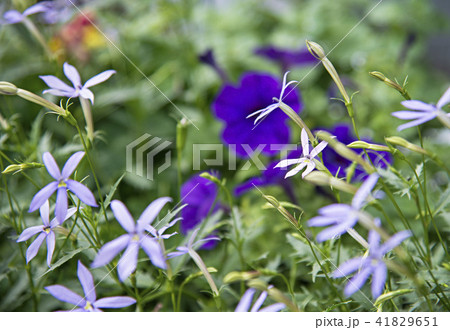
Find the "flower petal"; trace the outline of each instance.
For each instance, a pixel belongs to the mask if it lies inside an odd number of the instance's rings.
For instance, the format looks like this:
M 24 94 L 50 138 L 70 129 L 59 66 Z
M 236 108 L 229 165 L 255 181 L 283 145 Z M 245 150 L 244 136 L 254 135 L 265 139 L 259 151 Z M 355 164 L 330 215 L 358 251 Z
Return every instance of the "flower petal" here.
M 345 218 L 352 209 L 352 207 L 346 204 L 331 204 L 326 206 L 319 209 L 319 214 L 322 215 L 326 216 L 330 216 L 334 218 L 340 217 L 344 217 Z
M 66 162 L 63 168 L 62 172 L 62 176 L 64 179 L 68 179 L 72 174 L 85 154 L 85 152 L 81 151 L 74 153 Z
M 30 204 L 30 207 L 28 212 L 33 212 L 35 211 L 42 206 L 57 189 L 58 187 L 58 182 L 54 181 L 53 181 L 40 190 L 33 198 Z
M 264 302 L 267 297 L 268 293 L 265 291 L 263 291 L 257 299 L 253 305 L 250 311 L 251 312 L 257 312 L 260 308 Z
M 46 240 L 47 246 L 47 263 L 50 268 L 53 254 L 54 253 L 56 240 L 55 233 L 52 231 L 50 231 L 47 236 Z
M 57 90 L 68 94 L 65 95 L 70 95 L 74 94 L 75 90 L 73 87 L 71 87 L 58 78 L 54 76 L 50 75 L 47 75 L 43 76 L 38 76 L 52 89 Z
M 43 232 L 30 244 L 30 245 L 26 253 L 26 258 L 27 264 L 36 256 L 38 252 L 40 247 L 47 235 Z
M 84 299 L 80 296 L 67 288 L 61 285 L 51 285 L 53 286 L 49 286 L 45 287 L 45 291 L 46 289 L 52 296 L 61 301 L 69 303 L 74 305 L 78 307 L 84 307 L 86 303 Z
M 39 3 L 38 3 L 27 8 L 23 13 L 24 16 L 29 16 L 40 12 L 44 12 L 48 10 L 49 8 L 46 1 L 43 2 Z
M 326 141 L 322 141 L 311 151 L 310 158 L 311 159 L 315 158 L 327 145 L 328 143 Z
M 126 207 L 121 201 L 117 200 L 113 200 L 111 203 L 111 208 L 115 217 L 120 224 L 126 231 L 130 233 L 135 231 L 135 223 L 132 216 L 131 215 Z
M 373 300 L 380 296 L 383 291 L 384 286 L 385 284 L 387 273 L 387 268 L 385 264 L 381 260 L 375 267 L 373 271 L 371 288 Z
M 144 230 L 144 229 L 147 225 L 151 224 L 156 217 L 164 206 L 167 203 L 172 201 L 172 199 L 168 197 L 162 197 L 155 200 L 150 204 L 148 206 L 143 212 L 139 218 L 137 222 L 137 230 L 140 231 Z
M 56 205 L 55 208 L 55 215 L 60 225 L 63 223 L 66 217 L 68 206 L 67 192 L 67 188 L 65 187 L 59 187 L 57 191 Z
M 94 104 L 94 95 L 89 89 L 85 88 L 82 88 L 79 93 L 81 97 L 85 99 L 89 99 L 91 102 L 91 104 Z
M 291 165 L 297 164 L 301 162 L 303 158 L 299 158 L 301 159 L 285 159 L 279 162 L 274 168 L 285 168 Z
M 444 93 L 437 103 L 437 108 L 442 109 L 446 104 L 450 103 L 450 86 Z
M 254 295 L 256 291 L 255 289 L 251 288 L 245 292 L 235 310 L 235 312 L 248 312 L 249 309 Z
M 75 88 L 79 89 L 82 87 L 80 75 L 75 67 L 65 62 L 63 66 L 63 70 L 65 75 L 72 83 Z
M 48 200 L 44 202 L 44 203 L 40 208 L 40 214 L 42 221 L 44 225 L 45 226 L 49 226 L 50 222 L 49 217 L 49 204 Z
M 130 236 L 127 234 L 125 234 L 107 243 L 99 250 L 97 255 L 91 265 L 92 268 L 95 268 L 103 266 L 107 264 L 119 253 L 127 246 L 130 240 Z
M 310 173 L 315 169 L 315 165 L 316 166 L 314 161 L 310 161 L 307 166 L 307 167 L 303 173 L 302 174 L 302 178 L 303 178 Z
M 67 92 L 55 89 L 47 89 L 43 91 L 43 94 L 47 94 L 48 93 L 55 96 L 62 96 L 71 98 L 73 97 L 77 97 L 78 95 L 78 93 L 74 90 L 70 92 Z
M 354 258 L 347 261 L 342 264 L 334 271 L 332 276 L 335 278 L 338 278 L 346 276 L 354 272 L 363 266 L 363 261 L 367 258 L 361 257 L 356 257 L 358 258 Z
M 285 178 L 287 178 L 295 175 L 299 172 L 305 167 L 309 164 L 306 162 L 302 162 L 291 170 L 286 173 Z
M 316 216 L 318 217 L 314 217 L 309 220 L 308 221 L 308 226 L 313 227 L 319 227 L 331 225 L 336 223 L 337 222 L 336 218 L 329 217 L 323 216 Z
M 316 240 L 320 243 L 333 238 L 344 233 L 356 223 L 357 220 L 356 217 L 354 221 L 345 221 L 341 223 L 323 230 L 316 236 Z
M 436 108 L 434 105 L 425 103 L 421 101 L 415 100 L 405 100 L 407 101 L 402 101 L 401 103 L 403 106 L 412 110 L 420 111 L 424 111 L 431 112 L 436 110 Z
M 277 312 L 285 308 L 286 306 L 285 304 L 281 303 L 276 303 L 271 305 L 270 305 L 259 310 L 258 312 Z
M 118 273 L 120 281 L 123 282 L 129 277 L 131 273 L 135 271 L 137 264 L 138 255 L 139 249 L 139 245 L 137 242 L 131 241 L 128 246 L 118 263 Z
M 429 113 L 428 112 L 418 111 L 395 111 L 397 112 L 392 112 L 391 115 L 397 118 L 404 120 L 408 120 L 421 118 L 421 117 L 429 115 Z
M 43 159 L 44 164 L 48 172 L 55 180 L 59 180 L 61 177 L 61 173 L 59 167 L 56 162 L 52 155 L 48 152 L 45 152 L 42 157 Z
M 417 126 L 435 118 L 437 115 L 436 113 L 432 113 L 427 116 L 424 116 L 421 118 L 402 125 L 398 126 L 397 130 L 399 131 L 416 126 Z
M 301 142 L 303 150 L 302 151 L 304 156 L 309 156 L 309 142 L 308 135 L 305 129 L 303 128 L 302 127 L 301 136 Z
M 127 307 L 131 305 L 136 303 L 136 300 L 130 297 L 120 296 L 115 296 L 117 297 L 112 297 L 102 298 L 98 300 L 94 303 L 97 308 L 120 308 Z
M 390 251 L 397 246 L 404 240 L 413 235 L 410 231 L 406 230 L 407 231 L 401 231 L 395 234 L 387 241 L 383 244 L 381 245 L 380 249 L 381 255 L 383 255 Z
M 164 257 L 164 255 L 161 247 L 156 240 L 147 236 L 143 236 L 140 241 L 140 244 L 142 248 L 149 257 L 152 263 L 156 266 L 162 269 L 166 269 L 167 267 Z
M 80 183 L 76 181 L 70 179 L 66 181 L 67 186 L 81 201 L 87 205 L 94 207 L 98 207 L 98 205 L 93 194 L 87 187 Z
M 362 206 L 366 199 L 367 198 L 378 181 L 379 175 L 375 173 L 373 173 L 366 179 L 355 194 L 352 200 L 352 207 L 359 210 Z
M 103 82 L 110 78 L 112 75 L 116 73 L 116 71 L 114 70 L 107 70 L 87 80 L 83 87 L 84 88 L 88 88 Z
M 89 271 L 81 262 L 82 261 L 78 261 L 78 266 L 77 275 L 82 286 L 85 296 L 86 297 L 88 301 L 92 303 L 96 301 L 96 295 L 93 277 L 91 273 Z
M 347 296 L 350 296 L 360 289 L 364 284 L 371 273 L 373 268 L 369 266 L 364 268 L 351 279 L 349 281 L 346 286 L 344 290 L 344 294 Z
M 38 226 L 33 226 L 25 229 L 20 235 L 16 242 L 21 242 L 25 241 L 29 239 L 38 233 L 43 231 L 44 226 L 40 225 Z
M 15 24 L 21 22 L 24 18 L 23 14 L 16 10 L 9 10 L 4 13 L 3 17 L 9 25 L 10 24 Z

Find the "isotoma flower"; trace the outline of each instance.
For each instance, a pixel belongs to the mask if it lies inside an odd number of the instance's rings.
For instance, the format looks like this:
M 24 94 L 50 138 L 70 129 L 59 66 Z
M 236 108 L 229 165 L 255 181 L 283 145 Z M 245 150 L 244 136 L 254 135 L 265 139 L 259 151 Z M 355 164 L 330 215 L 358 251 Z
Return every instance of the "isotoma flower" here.
M 303 178 L 308 174 L 314 170 L 316 165 L 314 160 L 322 150 L 326 147 L 328 143 L 324 141 L 320 142 L 315 148 L 309 151 L 309 140 L 308 135 L 304 127 L 301 132 L 301 140 L 303 153 L 303 157 L 296 159 L 285 159 L 278 163 L 275 167 L 285 167 L 296 164 L 297 166 L 295 167 L 286 174 L 285 178 L 293 176 L 306 167 L 306 170 L 303 172 L 302 177 Z
M 117 72 L 114 70 L 107 70 L 87 80 L 85 84 L 82 85 L 80 76 L 76 68 L 68 63 L 64 63 L 63 68 L 65 76 L 73 83 L 73 88 L 56 77 L 51 75 L 39 76 L 51 89 L 44 90 L 44 93 L 49 93 L 56 96 L 62 96 L 70 98 L 80 97 L 90 100 L 93 105 L 94 101 L 94 94 L 88 88 L 105 81 L 110 78 L 112 74 Z
M 190 254 L 192 256 L 193 253 L 197 254 L 195 251 L 195 249 L 201 246 L 210 241 L 220 241 L 220 238 L 212 236 L 206 237 L 206 238 L 195 241 L 196 238 L 199 231 L 199 227 L 192 232 L 190 237 L 186 246 L 180 246 L 175 249 L 178 251 L 168 253 L 168 257 L 171 258 L 184 255 L 186 254 Z
M 39 191 L 33 198 L 30 204 L 29 212 L 33 212 L 46 202 L 56 190 L 57 192 L 55 211 L 56 218 L 61 225 L 67 215 L 68 203 L 67 190 L 69 189 L 84 203 L 93 207 L 98 207 L 94 196 L 90 190 L 82 184 L 69 178 L 76 168 L 83 157 L 85 153 L 80 151 L 75 153 L 67 160 L 61 172 L 54 158 L 48 151 L 43 154 L 43 162 L 48 172 L 56 181 L 51 182 Z
M 48 1 L 44 1 L 31 6 L 28 8 L 22 13 L 16 10 L 10 10 L 5 12 L 3 16 L 4 20 L 2 23 L 5 24 L 14 24 L 22 22 L 25 18 L 29 16 L 37 13 L 46 12 L 49 8 L 50 2 Z
M 280 149 L 272 150 L 271 145 L 283 146 L 290 142 L 290 131 L 286 121 L 288 117 L 284 112 L 280 111 L 273 114 L 271 120 L 266 120 L 255 126 L 251 120 L 246 119 L 249 115 L 273 102 L 271 97 L 279 95 L 282 88 L 279 81 L 271 75 L 264 73 L 246 73 L 241 77 L 240 84 L 236 87 L 228 83 L 225 84 L 213 103 L 212 107 L 216 116 L 220 119 L 225 122 L 225 127 L 222 133 L 222 138 L 225 143 L 231 147 L 235 147 L 236 154 L 241 157 L 246 158 L 254 151 L 259 149 L 264 155 L 276 155 Z M 284 91 L 286 95 L 284 101 L 298 113 L 301 108 L 301 104 L 299 101 L 299 93 L 293 88 L 289 88 Z
M 150 203 L 140 216 L 136 223 L 127 208 L 121 201 L 115 200 L 111 202 L 111 208 L 115 217 L 119 223 L 127 233 L 104 245 L 99 251 L 91 267 L 95 268 L 103 266 L 107 264 L 119 253 L 126 248 L 126 249 L 119 261 L 118 266 L 118 270 L 119 278 L 122 282 L 127 279 L 130 274 L 134 272 L 137 266 L 138 252 L 141 247 L 148 256 L 152 263 L 156 266 L 163 269 L 167 268 L 162 249 L 157 240 L 147 234 L 146 229 L 153 221 L 167 202 L 172 200 L 168 197 L 161 197 Z
M 178 221 L 182 219 L 183 218 L 177 218 L 172 221 L 165 226 L 157 230 L 157 229 L 150 225 L 149 225 L 145 228 L 157 241 L 167 239 L 178 233 L 174 232 L 170 234 L 164 234 L 165 231 L 170 228 L 174 226 Z
M 446 112 L 441 109 L 450 102 L 450 86 L 435 105 L 431 104 L 428 104 L 418 100 L 409 100 L 401 102 L 403 106 L 414 111 L 397 111 L 392 113 L 392 115 L 400 119 L 407 120 L 413 120 L 405 124 L 398 126 L 397 130 L 399 131 L 422 124 L 428 121 L 433 119 L 438 116 L 450 116 Z
M 250 310 L 250 312 L 277 312 L 284 308 L 285 308 L 285 304 L 281 303 L 276 303 L 261 309 L 261 307 L 267 297 L 268 293 L 265 291 L 262 292 L 253 305 L 251 309 L 250 308 L 256 290 L 253 288 L 249 288 L 244 294 L 234 312 L 248 312 Z
M 53 253 L 55 248 L 56 236 L 55 238 L 54 228 L 59 224 L 56 218 L 50 222 L 49 217 L 49 204 L 46 200 L 40 208 L 40 214 L 42 221 L 43 225 L 29 227 L 23 231 L 17 240 L 17 242 L 21 242 L 25 241 L 29 239 L 34 235 L 39 234 L 33 242 L 31 243 L 26 252 L 26 262 L 29 263 L 37 254 L 44 240 L 46 240 L 47 248 L 47 263 L 50 268 Z M 65 220 L 69 218 L 76 212 L 77 208 L 73 207 L 68 210 Z
M 76 293 L 61 285 L 55 285 L 44 287 L 52 296 L 61 301 L 75 305 L 77 307 L 69 311 L 73 312 L 102 312 L 101 308 L 120 308 L 127 307 L 133 304 L 135 304 L 136 300 L 130 297 L 123 296 L 119 296 L 102 298 L 97 300 L 93 278 L 92 274 L 89 271 L 79 260 L 78 265 L 77 275 L 84 292 L 84 297 L 82 297 Z
M 411 236 L 411 231 L 402 231 L 395 234 L 383 244 L 380 245 L 380 235 L 374 230 L 370 230 L 368 239 L 369 247 L 367 256 L 353 258 L 340 265 L 333 273 L 333 277 L 338 278 L 346 276 L 356 271 L 358 271 L 348 282 L 344 290 L 345 296 L 350 296 L 362 287 L 370 275 L 372 275 L 372 280 L 371 289 L 373 298 L 375 299 L 381 295 L 386 281 L 387 269 L 385 262 L 383 260 L 383 256 L 401 243 L 402 241 Z M 380 219 L 375 219 L 375 223 L 379 228 L 380 224 Z
M 322 242 L 344 233 L 355 225 L 358 220 L 360 210 L 361 210 L 365 203 L 367 198 L 376 184 L 379 177 L 378 175 L 374 173 L 369 176 L 354 195 L 351 205 L 343 204 L 332 204 L 319 209 L 319 216 L 313 218 L 308 221 L 308 225 L 312 227 L 331 226 L 328 228 L 323 230 L 317 235 L 316 239 L 318 242 Z
M 281 102 L 284 102 L 284 94 L 287 87 L 292 84 L 298 83 L 299 82 L 294 80 L 287 83 L 286 82 L 287 76 L 289 72 L 286 72 L 283 78 L 283 82 L 279 97 L 277 102 L 270 105 L 262 109 L 260 109 L 250 114 L 245 118 L 248 118 L 257 115 L 258 115 L 254 122 L 255 125 L 264 118 L 279 107 Z M 287 98 L 292 90 L 292 88 L 285 97 Z

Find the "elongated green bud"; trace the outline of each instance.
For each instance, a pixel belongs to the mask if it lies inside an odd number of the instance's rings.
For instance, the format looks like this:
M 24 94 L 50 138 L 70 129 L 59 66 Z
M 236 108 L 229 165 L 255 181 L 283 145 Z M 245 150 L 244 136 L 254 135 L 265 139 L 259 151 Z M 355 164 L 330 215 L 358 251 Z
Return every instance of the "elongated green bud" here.
M 37 163 L 33 162 L 31 163 L 13 164 L 6 167 L 2 173 L 3 174 L 8 174 L 12 173 L 15 174 L 24 170 L 29 169 L 39 168 L 44 167 L 44 165 L 40 163 Z
M 186 143 L 187 129 L 189 124 L 186 118 L 184 117 L 177 123 L 176 130 L 176 147 L 179 153 L 180 152 L 184 149 Z
M 287 220 L 297 228 L 298 226 L 298 221 L 287 211 L 275 197 L 268 195 L 263 195 L 263 196 L 279 213 Z
M 388 86 L 398 91 L 405 99 L 409 100 L 411 99 L 408 93 L 404 87 L 395 82 L 388 78 L 382 73 L 378 71 L 373 71 L 368 73 L 375 78 L 383 82 Z
M 240 272 L 234 271 L 229 273 L 223 278 L 224 283 L 230 283 L 238 281 L 247 281 L 255 278 L 261 275 L 259 271 L 254 271 Z
M 350 148 L 361 149 L 367 149 L 377 151 L 385 151 L 390 152 L 390 148 L 386 146 L 377 144 L 368 143 L 364 141 L 355 141 L 351 143 L 346 146 Z
M 342 180 L 318 171 L 314 171 L 307 175 L 304 180 L 316 185 L 323 186 L 329 186 L 335 189 L 346 192 L 351 194 L 355 194 L 358 189 L 357 187 L 350 184 Z
M 16 95 L 18 90 L 18 88 L 14 85 L 11 83 L 3 81 L 0 81 L 0 94 L 7 95 Z
M 434 155 L 429 152 L 421 147 L 412 143 L 401 137 L 397 136 L 392 136 L 390 137 L 386 137 L 385 140 L 389 143 L 403 147 L 417 153 L 426 155 L 433 158 Z

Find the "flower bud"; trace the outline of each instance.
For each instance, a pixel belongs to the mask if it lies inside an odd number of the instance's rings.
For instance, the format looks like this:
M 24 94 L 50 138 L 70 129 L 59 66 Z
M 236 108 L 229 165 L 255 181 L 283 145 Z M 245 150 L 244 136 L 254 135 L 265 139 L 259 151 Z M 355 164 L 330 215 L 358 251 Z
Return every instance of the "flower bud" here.
M 401 86 L 396 82 L 395 82 L 388 78 L 382 73 L 377 71 L 373 71 L 368 73 L 375 78 L 383 82 L 388 86 L 395 89 L 396 90 L 401 93 L 401 94 L 404 98 L 409 100 L 411 98 L 410 97 L 405 88 Z
M 385 140 L 390 143 L 396 145 L 403 147 L 417 153 L 423 154 L 429 156 L 433 156 L 431 153 L 417 145 L 411 143 L 405 139 L 398 136 L 393 136 L 391 137 L 386 137 Z
M 346 146 L 350 148 L 363 149 L 367 149 L 377 151 L 390 151 L 390 148 L 386 146 L 382 145 L 368 143 L 364 141 L 355 141 L 351 143 Z
M 318 44 L 314 42 L 307 40 L 306 39 L 306 44 L 309 51 L 312 55 L 320 60 L 321 60 L 326 57 L 325 53 L 322 47 Z
M 358 188 L 342 180 L 318 171 L 313 171 L 304 178 L 304 180 L 316 185 L 323 186 L 329 186 L 335 189 L 346 192 L 351 194 L 355 194 Z
M 15 95 L 17 92 L 18 88 L 14 85 L 8 82 L 2 81 L 0 81 L 0 94 L 7 95 Z
M 186 141 L 187 132 L 187 128 L 189 124 L 186 118 L 184 117 L 177 123 L 176 130 L 176 147 L 179 153 L 180 152 L 184 149 L 184 148 Z
M 263 196 L 279 213 L 287 220 L 297 228 L 298 226 L 298 221 L 285 209 L 277 199 L 272 196 L 268 195 L 263 195 Z
M 37 163 L 33 162 L 31 163 L 13 164 L 6 167 L 2 173 L 3 174 L 8 174 L 12 173 L 15 174 L 24 170 L 28 169 L 39 168 L 44 167 L 44 165 L 40 163 Z
M 252 271 L 242 272 L 234 271 L 229 273 L 223 278 L 224 283 L 229 283 L 239 281 L 245 281 L 253 279 L 259 276 L 261 272 L 257 271 Z

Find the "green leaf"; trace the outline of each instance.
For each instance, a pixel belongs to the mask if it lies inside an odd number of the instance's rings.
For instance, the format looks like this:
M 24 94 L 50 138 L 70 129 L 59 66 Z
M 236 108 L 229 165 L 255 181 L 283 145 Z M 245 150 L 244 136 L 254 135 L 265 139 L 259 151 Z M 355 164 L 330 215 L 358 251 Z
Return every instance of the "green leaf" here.
M 55 263 L 54 263 L 50 269 L 49 269 L 38 278 L 40 278 L 51 272 L 65 263 L 71 259 L 76 255 L 81 252 L 89 248 L 90 247 L 82 247 L 80 248 L 79 248 L 70 252 L 64 256 Z
M 386 293 L 378 297 L 374 304 L 378 309 L 381 309 L 382 305 L 387 301 L 395 298 L 402 295 L 413 292 L 415 290 L 409 289 L 399 289 L 401 290 L 391 291 Z

